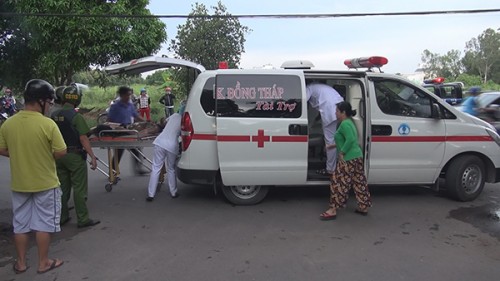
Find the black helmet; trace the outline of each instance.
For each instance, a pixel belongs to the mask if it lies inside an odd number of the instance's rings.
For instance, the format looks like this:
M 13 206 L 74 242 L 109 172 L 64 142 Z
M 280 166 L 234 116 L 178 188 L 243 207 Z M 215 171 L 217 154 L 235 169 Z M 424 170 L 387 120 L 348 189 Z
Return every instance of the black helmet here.
M 78 87 L 74 84 L 64 88 L 62 98 L 62 103 L 68 103 L 73 104 L 76 108 L 80 104 L 82 99 L 82 95 Z
M 54 101 L 57 104 L 62 104 L 62 99 L 63 91 L 65 87 L 66 86 L 60 86 L 55 89 L 55 93 L 56 97 Z
M 56 98 L 55 93 L 53 86 L 46 81 L 39 79 L 33 79 L 28 81 L 25 87 L 23 95 L 26 103 L 27 102 L 35 101 L 39 100 L 54 99 Z

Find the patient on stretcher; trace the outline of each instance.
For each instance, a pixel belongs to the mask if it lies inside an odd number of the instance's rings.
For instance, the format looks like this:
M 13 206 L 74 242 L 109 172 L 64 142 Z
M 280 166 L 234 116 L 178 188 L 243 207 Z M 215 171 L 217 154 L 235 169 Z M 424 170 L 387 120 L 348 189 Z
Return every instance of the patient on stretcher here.
M 92 128 L 89 133 L 91 138 L 97 138 L 105 136 L 110 137 L 122 137 L 126 136 L 137 137 L 140 139 L 150 138 L 158 136 L 161 132 L 165 126 L 166 122 L 162 120 L 158 122 L 139 122 L 128 125 L 125 127 L 118 123 L 106 122 L 105 123 Z M 100 133 L 105 130 L 107 132 Z M 115 132 L 108 132 L 110 131 L 117 131 Z

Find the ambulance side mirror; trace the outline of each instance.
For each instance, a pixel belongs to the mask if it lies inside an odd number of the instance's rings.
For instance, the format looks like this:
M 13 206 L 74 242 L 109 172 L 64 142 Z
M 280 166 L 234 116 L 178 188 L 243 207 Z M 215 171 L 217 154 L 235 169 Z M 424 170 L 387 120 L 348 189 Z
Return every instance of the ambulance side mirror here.
M 440 105 L 437 103 L 432 103 L 431 110 L 431 117 L 434 119 L 442 119 Z

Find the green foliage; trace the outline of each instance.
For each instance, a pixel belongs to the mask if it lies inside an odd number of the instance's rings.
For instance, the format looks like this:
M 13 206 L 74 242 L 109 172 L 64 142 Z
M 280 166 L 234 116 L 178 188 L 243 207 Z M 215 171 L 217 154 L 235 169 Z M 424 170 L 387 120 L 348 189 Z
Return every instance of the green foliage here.
M 461 61 L 461 53 L 457 50 L 453 50 L 449 51 L 444 55 L 440 55 L 436 53 L 433 53 L 426 49 L 422 55 L 422 61 L 425 66 L 424 69 L 425 72 L 428 77 L 444 77 L 448 80 L 455 81 L 458 76 L 463 72 L 463 65 Z
M 460 82 L 464 83 L 465 88 L 469 88 L 473 86 L 481 85 L 482 84 L 481 77 L 480 77 L 477 75 L 472 75 L 464 73 L 462 74 L 461 74 L 457 77 L 456 81 L 460 81 Z
M 79 72 L 73 75 L 72 80 L 74 82 L 85 84 L 91 86 L 100 86 L 104 88 L 113 85 L 125 85 L 145 83 L 144 79 L 139 74 L 135 75 L 128 75 L 124 74 L 118 75 L 108 75 L 102 71 L 96 70 L 89 71 L 85 71 Z
M 481 85 L 483 91 L 500 91 L 500 85 L 496 83 L 491 80 L 490 80 L 485 83 L 486 84 Z
M 174 70 L 170 69 L 166 69 L 168 70 L 159 70 L 150 75 L 146 77 L 145 82 L 148 85 L 159 85 L 158 87 L 159 89 L 163 89 L 168 86 L 174 88 L 175 88 L 174 83 L 175 85 L 174 76 L 173 78 L 174 72 Z
M 245 34 L 251 31 L 248 27 L 241 25 L 238 18 L 232 17 L 227 11 L 225 6 L 219 1 L 216 6 L 211 7 L 214 11 L 214 15 L 220 17 L 192 17 L 188 18 L 185 24 L 178 26 L 178 31 L 175 40 L 171 40 L 169 49 L 175 53 L 176 57 L 192 61 L 200 64 L 209 69 L 217 69 L 219 61 L 227 61 L 230 68 L 237 68 L 240 62 L 241 55 L 244 51 Z M 208 16 L 209 14 L 206 5 L 195 3 L 189 16 Z
M 473 38 L 466 43 L 466 50 L 463 62 L 466 67 L 469 71 L 478 73 L 482 78 L 484 83 L 494 76 L 496 79 L 500 78 L 500 74 L 496 73 L 492 75 L 493 71 L 500 71 L 499 63 L 500 65 L 500 34 L 493 29 L 489 28 L 476 38 Z M 497 79 L 496 82 L 500 83 Z
M 7 62 L 16 65 L 23 74 L 18 80 L 28 77 L 36 77 L 45 79 L 56 85 L 70 84 L 73 75 L 77 72 L 86 70 L 91 66 L 103 66 L 149 55 L 159 50 L 162 42 L 166 40 L 165 24 L 161 20 L 154 18 L 113 18 L 91 17 L 16 17 L 13 21 L 5 26 L 12 34 L 4 38 L 4 45 L 0 44 L 1 54 L 6 53 Z M 32 13 L 79 14 L 106 15 L 131 14 L 138 15 L 150 15 L 150 11 L 146 7 L 148 0 L 122 0 L 113 2 L 80 0 L 47 0 L 43 1 L 35 0 L 5 0 L 10 4 L 9 8 L 16 12 Z M 30 63 L 23 64 L 14 60 L 23 56 L 14 52 L 16 45 L 23 46 L 22 52 L 29 56 Z M 10 84 L 21 83 L 15 79 L 9 78 Z M 2 76 L 6 71 L 3 66 L 0 72 Z
M 466 47 L 463 58 L 459 50 L 452 50 L 443 55 L 433 53 L 427 49 L 423 51 L 422 60 L 426 76 L 431 77 L 436 77 L 440 76 L 444 77 L 449 81 L 461 81 L 468 85 L 473 85 L 484 84 L 491 80 L 496 83 L 500 83 L 500 33 L 494 30 L 489 28 L 476 38 L 473 38 L 466 43 Z M 473 75 L 474 84 L 461 80 L 464 79 L 472 79 Z M 481 80 L 477 83 L 476 78 Z M 462 76 L 465 74 L 469 76 Z

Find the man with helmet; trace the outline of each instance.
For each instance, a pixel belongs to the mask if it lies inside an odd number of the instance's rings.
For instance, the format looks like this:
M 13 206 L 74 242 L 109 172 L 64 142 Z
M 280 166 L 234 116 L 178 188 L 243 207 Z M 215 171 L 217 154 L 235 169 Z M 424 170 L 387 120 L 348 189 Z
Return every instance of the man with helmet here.
M 477 97 L 481 92 L 481 88 L 477 86 L 473 86 L 469 90 L 470 97 L 466 99 L 463 103 L 463 111 L 473 116 L 478 116 L 479 112 L 479 105 L 477 101 Z
M 161 104 L 165 105 L 165 111 L 166 119 L 174 113 L 174 101 L 175 97 L 172 93 L 171 91 L 171 87 L 166 87 L 165 90 L 165 95 L 163 95 L 159 101 Z
M 145 88 L 142 88 L 140 93 L 139 100 L 139 114 L 143 119 L 145 115 L 147 121 L 149 122 L 151 121 L 150 114 L 150 97 L 149 97 Z
M 81 102 L 82 94 L 79 88 L 75 84 L 64 88 L 62 92 L 62 108 L 52 113 L 52 117 L 58 126 L 61 132 L 67 147 L 67 154 L 62 158 L 56 161 L 58 177 L 61 183 L 62 195 L 61 224 L 62 226 L 70 220 L 68 206 L 68 202 L 71 195 L 71 190 L 73 190 L 73 197 L 77 220 L 77 225 L 79 228 L 97 225 L 101 221 L 90 219 L 86 203 L 88 194 L 88 180 L 86 159 L 88 154 L 91 158 L 91 169 L 95 170 L 97 166 L 96 158 L 93 152 L 87 135 L 90 129 L 86 122 L 81 114 L 74 110 Z
M 55 96 L 54 89 L 48 82 L 38 79 L 34 79 L 27 82 L 24 92 L 25 109 L 8 119 L 0 128 L 0 154 L 10 158 L 14 240 L 18 257 L 12 268 L 17 273 L 24 273 L 28 268 L 26 261 L 26 253 L 28 248 L 30 232 L 35 232 L 38 249 L 38 273 L 44 273 L 62 265 L 63 261 L 59 259 L 49 259 L 48 254 L 51 233 L 60 231 L 61 191 L 56 171 L 56 160 L 66 155 L 66 146 L 62 136 L 55 122 L 45 116 L 53 102 Z
M 49 112 L 49 116 L 52 116 L 53 113 L 58 110 L 61 109 L 62 105 L 62 93 L 65 87 L 66 86 L 60 86 L 55 88 L 55 95 L 54 104 L 51 108 Z

